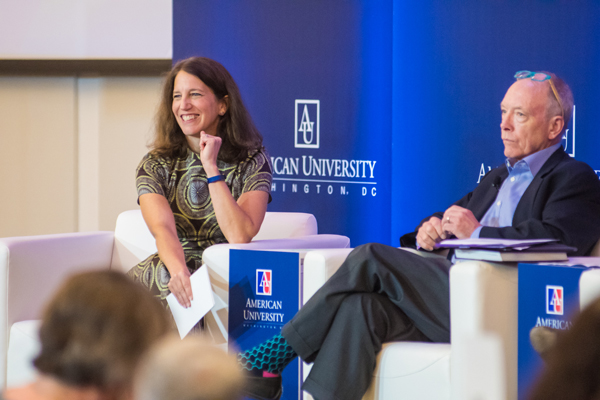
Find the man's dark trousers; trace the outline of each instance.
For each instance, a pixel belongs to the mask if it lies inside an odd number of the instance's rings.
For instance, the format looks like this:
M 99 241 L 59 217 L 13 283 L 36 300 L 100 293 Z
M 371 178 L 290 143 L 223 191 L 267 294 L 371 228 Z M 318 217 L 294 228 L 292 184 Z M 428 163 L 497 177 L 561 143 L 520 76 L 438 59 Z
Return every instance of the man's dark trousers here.
M 449 304 L 449 269 L 451 264 L 444 256 L 422 257 L 412 252 L 374 243 L 356 247 L 340 268 L 283 329 L 282 334 L 301 358 L 307 362 L 315 362 L 303 388 L 319 400 L 337 399 L 342 400 L 361 399 L 371 381 L 376 362 L 376 356 L 384 342 L 395 340 L 449 342 L 450 333 Z

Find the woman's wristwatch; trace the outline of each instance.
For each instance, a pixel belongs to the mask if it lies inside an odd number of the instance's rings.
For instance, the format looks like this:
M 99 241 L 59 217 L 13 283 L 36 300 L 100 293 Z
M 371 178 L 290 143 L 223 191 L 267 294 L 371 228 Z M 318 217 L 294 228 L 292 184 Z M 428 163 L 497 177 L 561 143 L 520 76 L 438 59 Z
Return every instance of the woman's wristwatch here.
M 220 174 L 215 176 L 207 178 L 207 180 L 208 184 L 213 183 L 219 181 L 224 181 L 224 176 Z

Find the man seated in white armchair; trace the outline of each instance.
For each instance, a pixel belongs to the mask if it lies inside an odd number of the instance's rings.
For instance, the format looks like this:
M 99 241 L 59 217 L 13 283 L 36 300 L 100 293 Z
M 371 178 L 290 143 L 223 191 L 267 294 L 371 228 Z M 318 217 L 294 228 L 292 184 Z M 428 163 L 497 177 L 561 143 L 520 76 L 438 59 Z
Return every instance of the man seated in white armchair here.
M 369 386 L 376 363 L 376 356 L 384 342 L 397 340 L 450 342 L 449 293 L 449 271 L 452 261 L 442 256 L 422 257 L 415 253 L 379 244 L 367 244 L 354 249 L 340 268 L 283 329 L 281 333 L 263 344 L 238 355 L 239 363 L 252 374 L 246 395 L 255 399 L 278 399 L 281 394 L 281 379 L 279 374 L 291 360 L 298 356 L 314 365 L 302 388 L 318 400 L 336 399 L 343 400 L 360 399 Z M 600 180 L 589 166 L 568 156 L 561 147 L 561 138 L 572 112 L 573 98 L 570 88 L 553 73 L 520 71 L 501 103 L 501 134 L 507 163 L 489 172 L 475 189 L 447 209 L 423 220 L 414 232 L 401 237 L 402 246 L 432 250 L 436 243 L 448 237 L 467 238 L 472 237 L 521 239 L 552 238 L 578 249 L 572 255 L 587 255 L 600 237 Z

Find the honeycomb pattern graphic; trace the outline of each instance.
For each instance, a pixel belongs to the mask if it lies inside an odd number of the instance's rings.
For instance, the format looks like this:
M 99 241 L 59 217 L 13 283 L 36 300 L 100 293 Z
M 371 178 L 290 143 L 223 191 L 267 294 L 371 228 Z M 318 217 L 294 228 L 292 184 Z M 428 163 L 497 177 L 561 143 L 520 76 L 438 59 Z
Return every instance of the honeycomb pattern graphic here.
M 251 371 L 255 370 L 262 371 L 266 371 L 277 374 L 282 372 L 289 362 L 294 359 L 297 355 L 285 339 L 280 334 L 257 346 L 238 355 L 238 361 L 244 369 Z

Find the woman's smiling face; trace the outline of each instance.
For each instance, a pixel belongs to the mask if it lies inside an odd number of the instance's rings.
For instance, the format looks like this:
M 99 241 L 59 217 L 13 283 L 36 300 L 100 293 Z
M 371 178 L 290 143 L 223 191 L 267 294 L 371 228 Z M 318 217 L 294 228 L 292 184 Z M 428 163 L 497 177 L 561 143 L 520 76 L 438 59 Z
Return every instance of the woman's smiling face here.
M 201 131 L 214 136 L 217 134 L 217 127 L 221 116 L 226 112 L 227 108 L 226 101 L 217 99 L 212 89 L 207 86 L 197 77 L 182 70 L 175 76 L 173 95 L 172 110 L 181 129 L 186 136 L 188 141 L 193 138 L 199 138 Z

